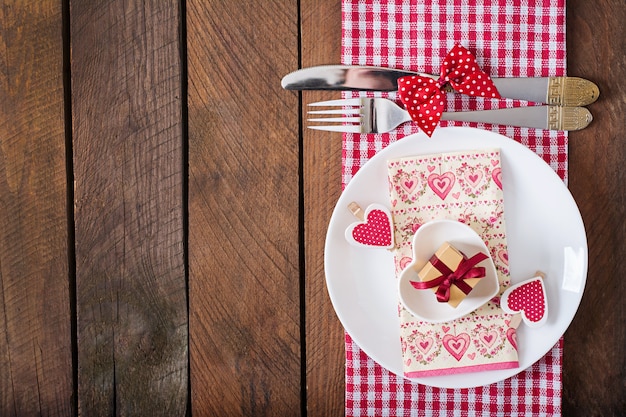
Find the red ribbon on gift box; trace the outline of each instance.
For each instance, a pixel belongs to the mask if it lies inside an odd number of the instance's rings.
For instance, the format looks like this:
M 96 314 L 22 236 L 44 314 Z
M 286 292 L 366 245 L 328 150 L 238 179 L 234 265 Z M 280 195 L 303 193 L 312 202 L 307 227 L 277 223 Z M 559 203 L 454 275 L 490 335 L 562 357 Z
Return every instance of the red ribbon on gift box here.
M 488 258 L 488 256 L 480 252 L 468 259 L 463 259 L 455 271 L 451 270 L 448 266 L 435 255 L 430 259 L 430 263 L 443 275 L 432 280 L 424 282 L 410 281 L 411 285 L 417 289 L 430 289 L 438 286 L 436 293 L 437 300 L 440 302 L 448 302 L 450 298 L 450 289 L 452 285 L 456 285 L 466 296 L 473 288 L 463 280 L 473 278 L 483 278 L 485 275 L 485 267 L 475 267 L 476 264 Z

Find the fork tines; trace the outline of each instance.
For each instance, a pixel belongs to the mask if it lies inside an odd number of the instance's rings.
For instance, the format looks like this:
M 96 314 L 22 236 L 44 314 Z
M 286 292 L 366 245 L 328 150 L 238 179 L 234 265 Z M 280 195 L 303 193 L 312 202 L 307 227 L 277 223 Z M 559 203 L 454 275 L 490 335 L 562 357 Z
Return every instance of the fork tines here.
M 308 112 L 309 115 L 344 115 L 344 117 L 335 117 L 309 118 L 308 122 L 337 123 L 342 124 L 322 125 L 307 126 L 311 129 L 339 132 L 356 133 L 360 133 L 362 129 L 361 124 L 360 107 L 362 103 L 361 98 L 352 98 L 350 99 L 344 99 L 324 101 L 322 102 L 310 103 L 309 106 L 314 107 L 347 107 L 340 109 L 314 110 Z

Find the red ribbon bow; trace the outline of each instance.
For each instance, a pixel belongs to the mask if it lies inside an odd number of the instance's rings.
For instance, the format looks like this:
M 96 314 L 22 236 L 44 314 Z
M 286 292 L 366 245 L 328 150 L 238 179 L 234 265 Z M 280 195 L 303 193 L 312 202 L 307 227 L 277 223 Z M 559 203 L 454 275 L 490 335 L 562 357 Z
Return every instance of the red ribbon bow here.
M 437 270 L 443 274 L 439 277 L 429 281 L 423 282 L 410 281 L 411 285 L 417 289 L 428 289 L 438 286 L 436 293 L 437 300 L 440 302 L 448 302 L 450 298 L 450 289 L 452 285 L 456 285 L 466 296 L 473 288 L 463 280 L 473 278 L 483 278 L 485 275 L 485 267 L 475 267 L 476 264 L 488 258 L 485 254 L 480 252 L 468 259 L 464 259 L 458 266 L 456 270 L 452 271 L 448 266 L 435 256 L 432 257 L 430 261 Z
M 440 76 L 438 80 L 420 75 L 406 76 L 398 79 L 398 96 L 408 111 L 411 117 L 426 134 L 431 137 L 444 111 L 446 94 L 445 86 L 448 84 L 457 92 L 472 96 L 491 98 L 501 98 L 489 75 L 484 72 L 479 68 L 475 56 L 468 50 L 460 45 L 456 45 L 447 55 L 441 67 Z

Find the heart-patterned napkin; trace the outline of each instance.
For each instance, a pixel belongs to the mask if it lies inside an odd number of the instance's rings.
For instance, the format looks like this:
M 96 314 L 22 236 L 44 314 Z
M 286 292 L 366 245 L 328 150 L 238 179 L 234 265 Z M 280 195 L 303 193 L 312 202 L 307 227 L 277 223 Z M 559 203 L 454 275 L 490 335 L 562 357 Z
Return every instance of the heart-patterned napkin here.
M 461 44 L 475 55 L 480 68 L 492 77 L 563 76 L 566 70 L 565 27 L 565 0 L 478 0 L 470 2 L 462 0 L 342 0 L 342 64 L 385 66 L 438 74 L 444 57 L 456 44 Z M 383 368 L 366 355 L 346 333 L 346 416 L 455 415 L 507 416 L 512 415 L 543 416 L 561 415 L 562 340 L 537 363 L 513 377 L 491 385 L 469 389 L 441 389 L 414 383 Z M 567 176 L 567 133 L 505 126 L 441 121 L 440 126 L 458 125 L 485 128 L 515 139 L 536 152 L 565 180 Z M 391 133 L 372 135 L 344 134 L 343 147 L 343 186 L 347 184 L 362 165 L 387 145 L 419 130 L 416 124 L 408 123 Z M 446 111 L 478 110 L 528 105 L 521 101 L 485 99 L 458 94 L 447 94 Z M 367 93 L 399 101 L 396 93 Z M 350 92 L 346 97 L 365 93 Z
M 412 242 L 414 233 L 428 221 L 445 219 L 458 221 L 471 227 L 486 243 L 497 271 L 501 293 L 510 285 L 501 175 L 500 154 L 498 149 L 481 150 L 406 157 L 388 161 L 391 206 L 395 229 L 396 248 L 394 252 L 397 277 L 413 259 Z M 518 364 L 516 329 L 510 325 L 511 315 L 504 313 L 499 304 L 499 297 L 491 300 L 477 310 L 456 320 L 443 323 L 429 323 L 416 318 L 400 304 L 399 310 L 401 342 L 405 377 L 420 377 L 490 370 L 517 368 Z

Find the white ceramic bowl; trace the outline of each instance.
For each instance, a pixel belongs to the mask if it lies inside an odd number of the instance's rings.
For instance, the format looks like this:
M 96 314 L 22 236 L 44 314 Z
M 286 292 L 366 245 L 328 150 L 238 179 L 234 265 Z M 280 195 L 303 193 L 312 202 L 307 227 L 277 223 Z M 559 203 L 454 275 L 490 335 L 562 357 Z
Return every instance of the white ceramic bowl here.
M 475 310 L 497 295 L 499 291 L 499 282 L 493 261 L 485 244 L 475 231 L 465 224 L 451 220 L 437 220 L 423 224 L 413 236 L 413 260 L 401 273 L 398 286 L 400 300 L 407 310 L 420 319 L 425 321 L 438 323 L 457 319 Z M 456 308 L 448 304 L 437 301 L 435 293 L 431 289 L 423 290 L 415 289 L 409 281 L 420 281 L 418 273 L 427 263 L 440 246 L 447 242 L 469 258 L 480 251 L 490 256 L 476 265 L 485 267 L 486 274 Z

